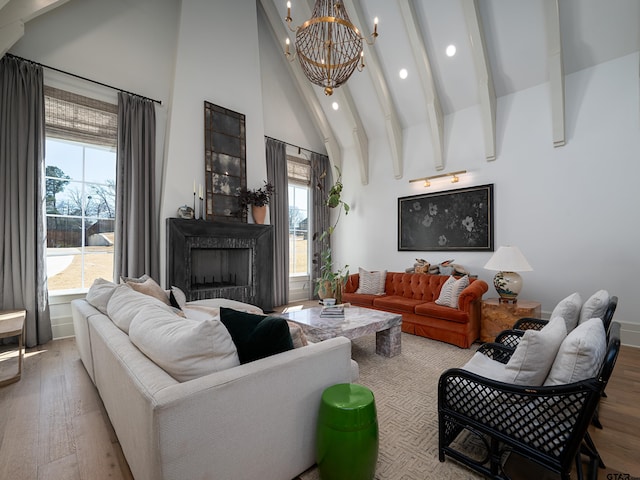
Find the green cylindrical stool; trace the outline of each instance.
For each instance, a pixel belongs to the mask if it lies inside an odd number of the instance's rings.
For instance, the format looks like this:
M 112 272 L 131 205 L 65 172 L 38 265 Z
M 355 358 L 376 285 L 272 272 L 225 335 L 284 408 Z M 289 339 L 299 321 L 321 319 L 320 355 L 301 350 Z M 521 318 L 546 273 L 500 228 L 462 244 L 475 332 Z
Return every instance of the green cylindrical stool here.
M 366 387 L 355 384 L 339 384 L 326 388 L 322 395 L 317 428 L 316 459 L 321 480 L 370 480 L 374 478 L 378 452 L 378 427 L 375 403 L 373 393 Z

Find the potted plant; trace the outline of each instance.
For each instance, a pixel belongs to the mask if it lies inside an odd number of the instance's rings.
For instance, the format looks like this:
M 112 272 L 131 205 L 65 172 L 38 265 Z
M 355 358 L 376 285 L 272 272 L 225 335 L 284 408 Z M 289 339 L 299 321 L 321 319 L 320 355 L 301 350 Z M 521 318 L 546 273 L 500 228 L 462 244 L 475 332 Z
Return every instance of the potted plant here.
M 250 205 L 252 208 L 252 215 L 256 224 L 263 224 L 266 216 L 266 210 L 271 198 L 271 196 L 275 194 L 275 187 L 270 183 L 265 181 L 264 186 L 257 189 L 242 189 L 239 196 L 239 201 L 242 209 L 246 211 Z
M 342 290 L 347 280 L 349 274 L 348 265 L 334 270 L 329 238 L 334 232 L 343 212 L 348 215 L 350 207 L 341 197 L 343 186 L 341 179 L 341 171 L 336 165 L 337 178 L 327 194 L 326 205 L 332 209 L 339 209 L 334 223 L 329 226 L 327 230 L 319 234 L 316 232 L 313 238 L 318 241 L 326 243 L 326 248 L 312 261 L 316 264 L 320 263 L 320 275 L 316 280 L 315 293 L 321 298 L 336 298 L 337 303 L 342 303 Z

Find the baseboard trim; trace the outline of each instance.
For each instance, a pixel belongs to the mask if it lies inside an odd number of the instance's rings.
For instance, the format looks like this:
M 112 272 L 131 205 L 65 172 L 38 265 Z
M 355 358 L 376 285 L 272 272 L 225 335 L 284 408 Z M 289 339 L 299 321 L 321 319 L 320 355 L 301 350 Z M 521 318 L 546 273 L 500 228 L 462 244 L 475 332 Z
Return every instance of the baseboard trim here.
M 621 342 L 623 345 L 635 347 L 640 349 L 640 324 L 619 321 L 621 328 Z

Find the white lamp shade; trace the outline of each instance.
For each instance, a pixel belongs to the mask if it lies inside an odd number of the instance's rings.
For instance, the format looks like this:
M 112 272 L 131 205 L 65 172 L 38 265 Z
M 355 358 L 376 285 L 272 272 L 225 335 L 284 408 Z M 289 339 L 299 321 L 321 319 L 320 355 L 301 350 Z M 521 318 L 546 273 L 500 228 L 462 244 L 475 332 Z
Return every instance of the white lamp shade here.
M 532 268 L 518 247 L 514 246 L 501 246 L 493 255 L 484 267 L 484 268 L 489 270 L 511 272 L 532 271 Z

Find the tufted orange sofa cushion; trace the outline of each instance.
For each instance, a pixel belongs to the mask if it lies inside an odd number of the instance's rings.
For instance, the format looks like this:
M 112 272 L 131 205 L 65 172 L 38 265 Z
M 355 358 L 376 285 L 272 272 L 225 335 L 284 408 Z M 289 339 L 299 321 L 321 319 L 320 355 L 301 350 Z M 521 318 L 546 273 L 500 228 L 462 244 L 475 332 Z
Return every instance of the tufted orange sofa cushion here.
M 384 295 L 368 295 L 355 293 L 359 285 L 359 274 L 350 275 L 344 288 L 343 301 L 354 305 L 402 314 L 402 331 L 450 343 L 467 349 L 480 335 L 480 301 L 488 289 L 487 283 L 482 280 L 470 278 L 470 285 L 460 293 L 457 309 L 438 305 L 434 302 L 439 296 L 442 285 L 448 280 L 448 275 L 435 275 L 414 273 L 387 272 Z

